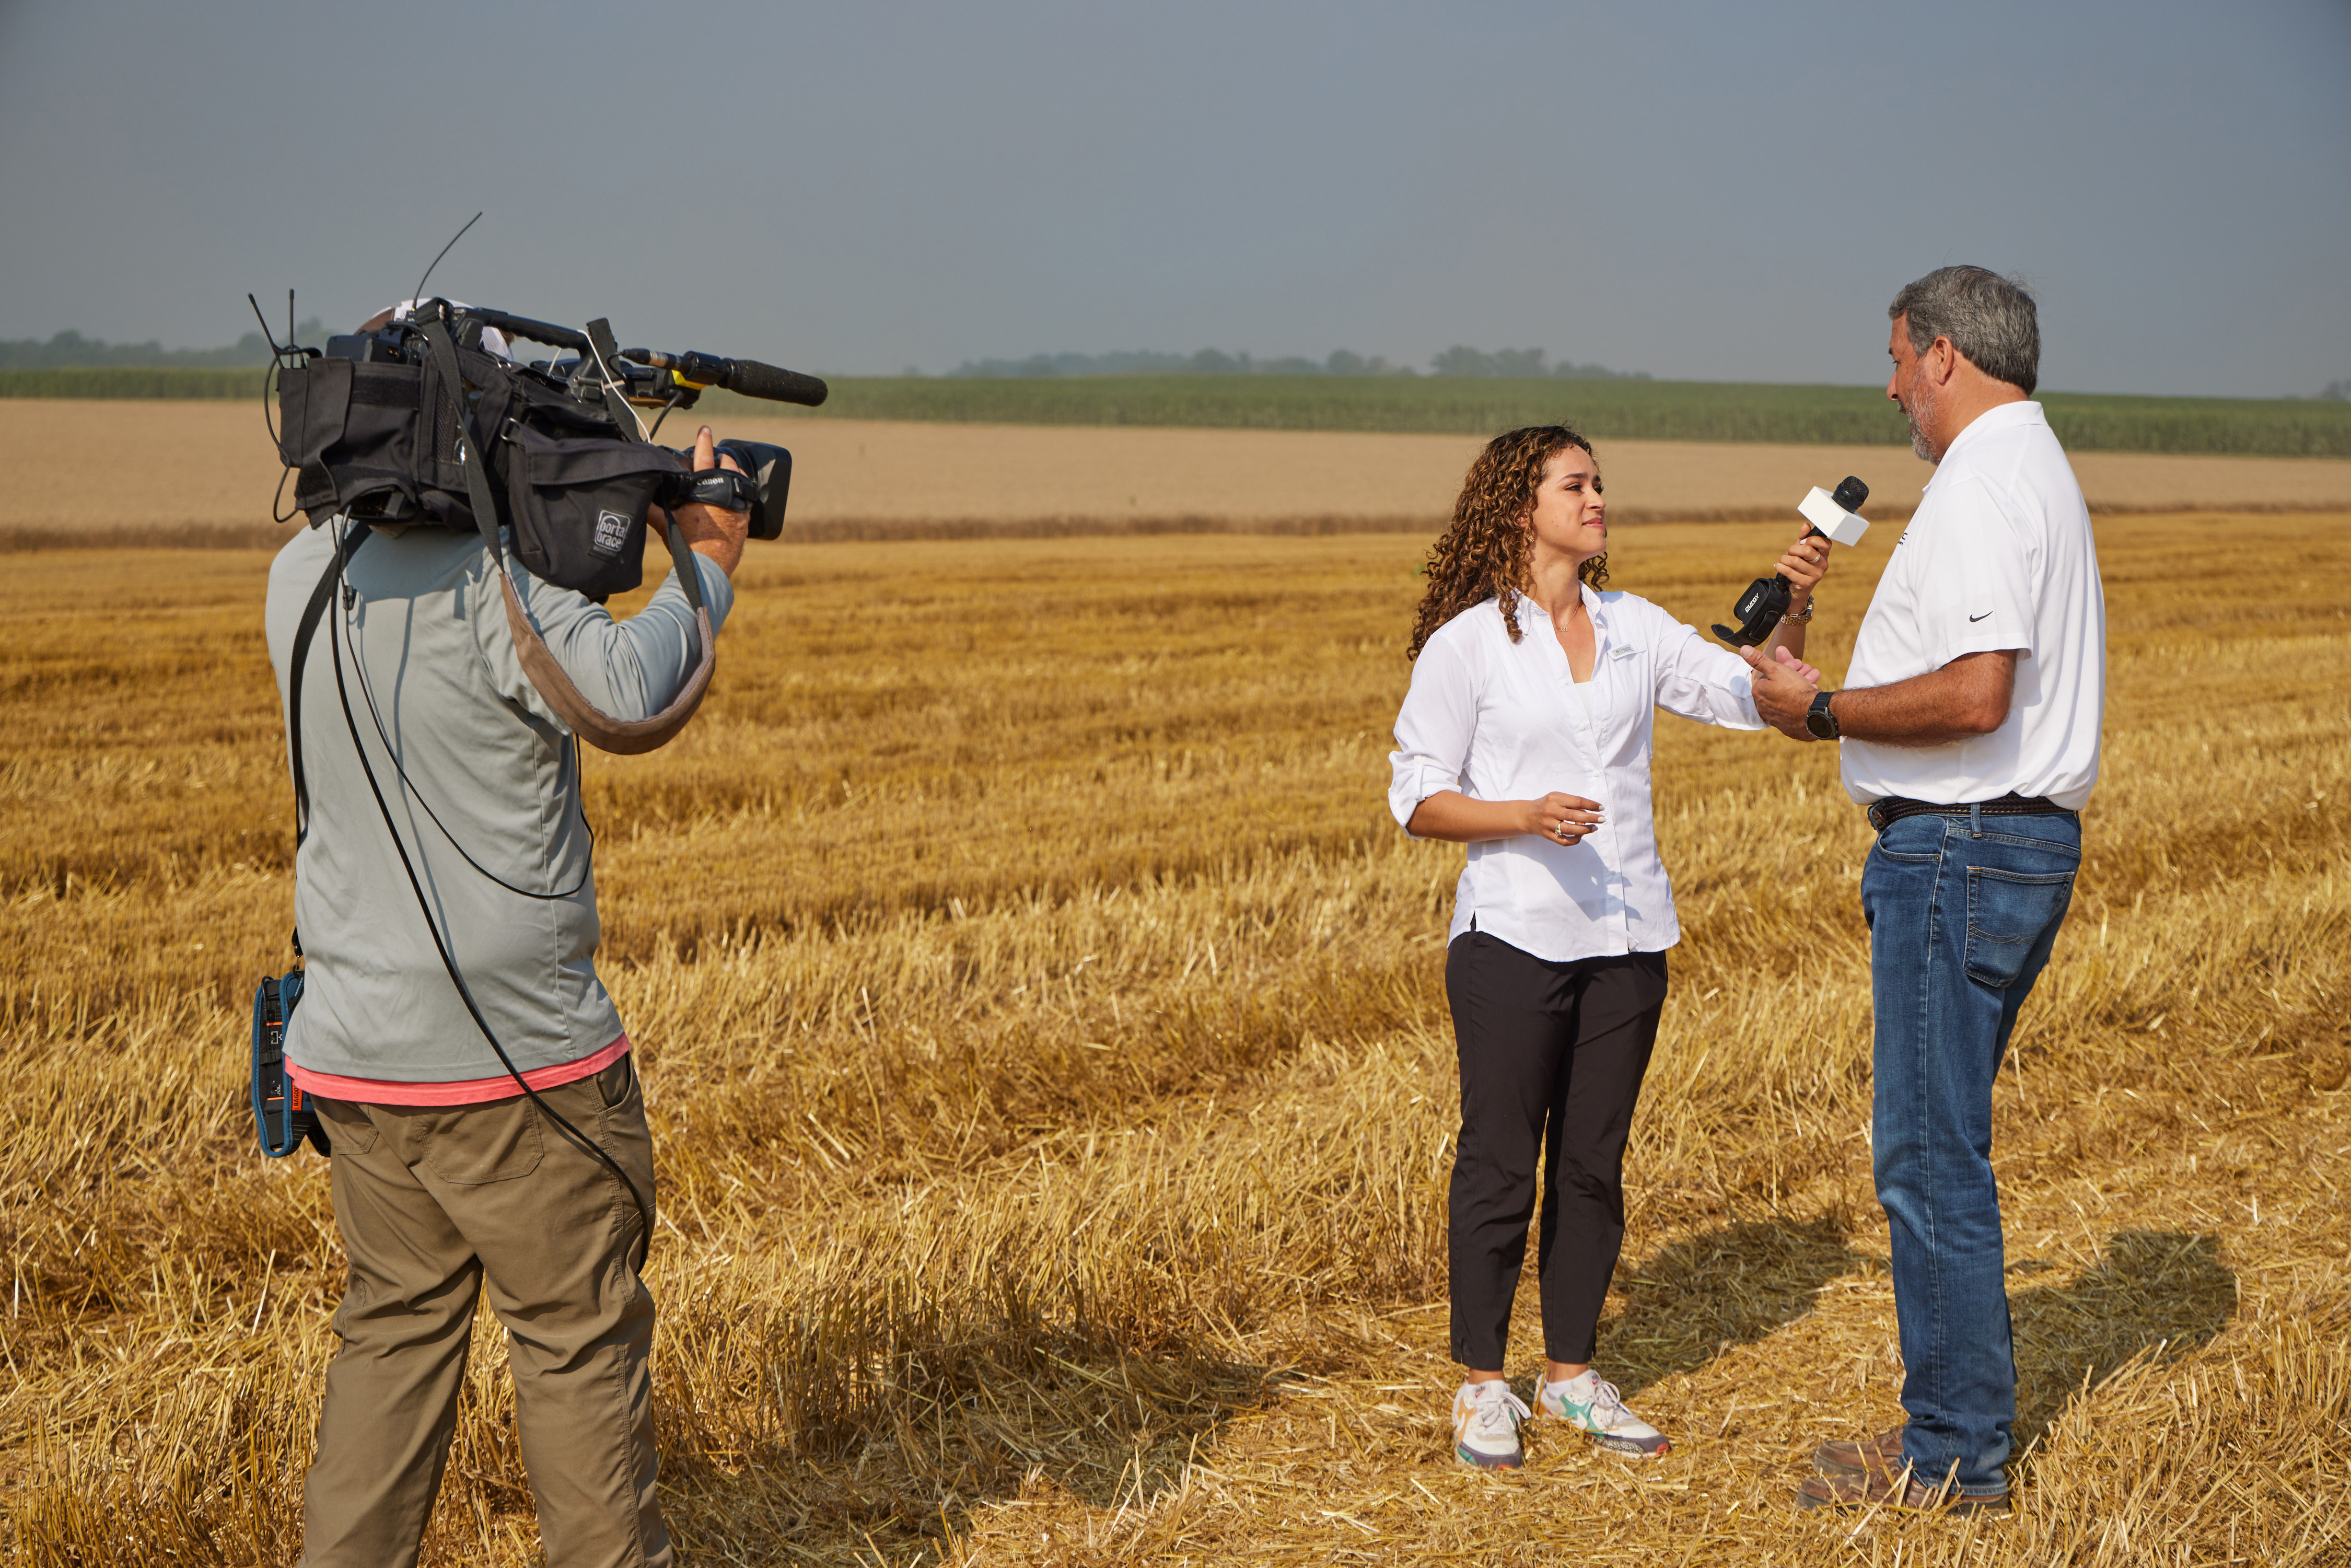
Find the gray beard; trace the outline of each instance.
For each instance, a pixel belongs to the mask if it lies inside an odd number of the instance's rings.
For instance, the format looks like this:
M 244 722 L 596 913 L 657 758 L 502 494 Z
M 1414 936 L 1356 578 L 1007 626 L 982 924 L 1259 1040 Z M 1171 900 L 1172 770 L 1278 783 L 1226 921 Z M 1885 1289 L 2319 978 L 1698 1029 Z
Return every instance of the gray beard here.
M 1902 405 L 1910 428 L 1912 448 L 1916 455 L 1933 464 L 1939 465 L 1941 452 L 1934 447 L 1922 424 L 1922 420 L 1931 421 L 1935 411 L 1934 395 L 1922 389 L 1913 392 L 1912 398 Z

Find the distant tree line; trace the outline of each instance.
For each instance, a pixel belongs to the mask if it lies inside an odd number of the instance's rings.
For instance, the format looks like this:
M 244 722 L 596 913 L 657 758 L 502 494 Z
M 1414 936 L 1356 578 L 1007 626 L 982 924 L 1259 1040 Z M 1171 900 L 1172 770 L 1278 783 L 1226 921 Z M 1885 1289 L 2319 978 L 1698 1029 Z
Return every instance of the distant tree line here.
M 988 359 L 967 361 L 946 373 L 950 378 L 998 379 L 1145 374 L 1239 374 L 1311 375 L 1415 374 L 1409 367 L 1392 365 L 1381 357 L 1367 359 L 1346 350 L 1338 350 L 1321 362 L 1299 355 L 1261 361 L 1247 353 L 1228 354 L 1212 348 L 1188 355 L 1148 350 L 1115 350 L 1097 355 L 1075 353 L 1035 354 L 1025 360 Z
M 1579 380 L 1650 380 L 1646 371 L 1618 371 L 1596 363 L 1580 364 L 1564 361 L 1546 366 L 1546 351 L 1541 348 L 1497 350 L 1491 354 L 1458 344 L 1431 359 L 1434 374 L 1452 376 L 1531 379 L 1545 377 Z
M 1300 356 L 1261 360 L 1207 348 L 1189 355 L 1145 350 L 1117 350 L 1097 355 L 1073 353 L 1037 354 L 1024 360 L 987 359 L 967 361 L 946 373 L 950 378 L 998 379 L 1151 374 L 1413 376 L 1421 373 L 1411 367 L 1340 349 L 1320 361 Z M 1548 363 L 1546 350 L 1539 348 L 1487 352 L 1458 344 L 1432 358 L 1430 373 L 1439 376 L 1605 380 L 1649 380 L 1647 372 L 1614 371 L 1597 364 Z
M 157 340 L 130 344 L 111 344 L 68 330 L 57 333 L 45 343 L 35 340 L 0 340 L 0 370 L 37 370 L 93 367 L 143 367 L 235 368 L 264 365 L 270 360 L 270 345 L 259 331 L 247 332 L 234 347 L 202 350 L 164 350 Z M 313 318 L 296 327 L 296 340 L 318 345 L 326 332 L 322 320 Z
M 993 379 L 1171 374 L 1316 376 L 1416 376 L 1413 367 L 1339 349 L 1320 362 L 1299 355 L 1266 360 L 1207 348 L 1190 355 L 1146 350 L 1115 350 L 1097 355 L 1073 353 L 1037 354 L 1024 360 L 989 359 L 968 361 L 946 373 L 948 378 Z M 47 340 L 0 340 L 0 371 L 97 368 L 237 368 L 264 366 L 270 359 L 270 345 L 259 331 L 247 332 L 230 348 L 165 350 L 158 340 L 114 345 L 67 329 Z M 1431 358 L 1429 373 L 1440 377 L 1650 381 L 1648 371 L 1618 371 L 1596 363 L 1550 362 L 1543 348 L 1485 351 L 1458 344 Z M 295 341 L 319 344 L 327 334 L 322 319 L 311 317 L 295 328 Z M 2315 395 L 2316 401 L 2351 402 L 2351 379 L 2333 381 Z M 904 373 L 911 378 L 921 373 L 911 365 Z

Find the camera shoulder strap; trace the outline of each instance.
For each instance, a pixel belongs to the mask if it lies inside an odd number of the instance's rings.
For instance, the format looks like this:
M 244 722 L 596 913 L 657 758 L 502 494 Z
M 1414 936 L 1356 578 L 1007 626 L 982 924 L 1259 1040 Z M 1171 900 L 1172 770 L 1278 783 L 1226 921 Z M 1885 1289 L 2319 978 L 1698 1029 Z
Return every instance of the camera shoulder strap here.
M 372 531 L 367 522 L 352 522 L 341 548 L 318 582 L 300 614 L 291 652 L 287 705 L 291 770 L 296 798 L 296 828 L 298 851 L 307 835 L 309 804 L 301 741 L 301 696 L 308 652 L 324 612 L 336 590 L 345 564 Z
M 627 720 L 604 713 L 581 694 L 549 650 L 521 604 L 499 536 L 498 515 L 481 453 L 471 433 L 461 370 L 446 323 L 436 319 L 420 324 L 445 392 L 455 402 L 456 434 L 474 512 L 496 571 L 508 623 L 524 672 L 547 703 L 579 736 L 604 750 L 626 755 L 653 750 L 676 736 L 699 706 L 715 668 L 715 635 L 695 572 L 686 562 L 686 547 L 674 522 L 669 532 L 670 548 L 695 617 L 699 657 L 679 694 L 665 708 L 641 720 Z

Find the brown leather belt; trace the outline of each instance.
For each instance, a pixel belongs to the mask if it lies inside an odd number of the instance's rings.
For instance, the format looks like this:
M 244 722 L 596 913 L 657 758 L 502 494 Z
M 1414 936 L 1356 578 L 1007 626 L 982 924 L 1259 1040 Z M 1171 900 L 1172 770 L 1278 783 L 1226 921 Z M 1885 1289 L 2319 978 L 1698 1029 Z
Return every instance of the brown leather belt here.
M 1970 816 L 1978 812 L 1986 816 L 2053 815 L 2073 817 L 2078 814 L 2043 797 L 2022 797 L 2011 792 L 1997 799 L 1971 804 L 1939 804 L 1896 797 L 1886 798 L 1868 806 L 1867 816 L 1873 828 L 1881 831 L 1895 821 L 1923 814 Z

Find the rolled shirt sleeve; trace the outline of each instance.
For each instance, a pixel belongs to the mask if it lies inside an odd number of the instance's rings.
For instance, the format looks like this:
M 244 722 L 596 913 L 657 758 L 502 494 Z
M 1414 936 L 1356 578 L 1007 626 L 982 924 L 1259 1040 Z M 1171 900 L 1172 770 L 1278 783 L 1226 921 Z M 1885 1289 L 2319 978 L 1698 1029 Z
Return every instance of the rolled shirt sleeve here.
M 1461 649 L 1450 641 L 1431 641 L 1415 662 L 1411 683 L 1393 729 L 1397 749 L 1391 753 L 1390 810 L 1409 836 L 1409 823 L 1419 804 L 1437 792 L 1461 789 L 1477 724 L 1478 695 L 1474 676 Z

